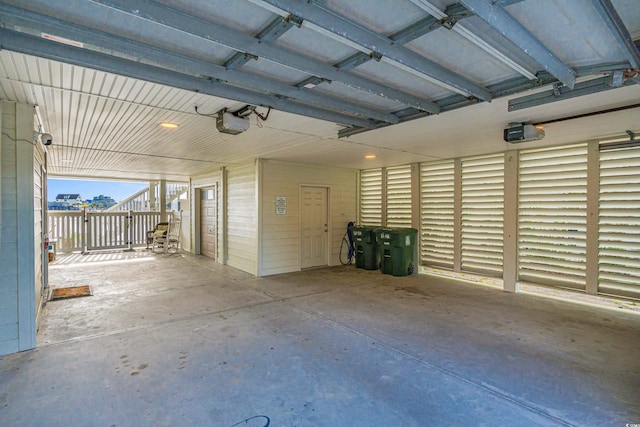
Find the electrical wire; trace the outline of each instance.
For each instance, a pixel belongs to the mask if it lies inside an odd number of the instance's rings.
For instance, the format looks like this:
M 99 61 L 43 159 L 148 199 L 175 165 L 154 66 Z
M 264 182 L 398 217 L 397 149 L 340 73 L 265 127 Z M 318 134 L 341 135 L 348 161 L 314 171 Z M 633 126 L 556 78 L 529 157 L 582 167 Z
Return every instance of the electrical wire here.
M 353 222 L 349 222 L 348 225 L 347 230 L 343 236 L 341 243 L 339 254 L 339 258 L 342 265 L 351 265 L 355 256 L 355 250 L 353 240 L 352 228 L 354 224 Z M 346 244 L 348 248 L 346 262 L 343 258 L 344 254 L 344 245 Z
M 239 422 L 230 426 L 233 427 L 238 426 L 244 423 L 246 426 L 250 420 L 263 418 L 262 419 L 266 420 L 266 425 L 265 423 L 263 427 L 269 427 L 270 423 L 270 418 L 264 415 L 258 415 L 246 419 Z
M 218 113 L 209 113 L 211 114 L 200 113 L 197 106 L 195 106 L 195 112 L 197 115 L 209 117 L 217 117 L 218 115 Z

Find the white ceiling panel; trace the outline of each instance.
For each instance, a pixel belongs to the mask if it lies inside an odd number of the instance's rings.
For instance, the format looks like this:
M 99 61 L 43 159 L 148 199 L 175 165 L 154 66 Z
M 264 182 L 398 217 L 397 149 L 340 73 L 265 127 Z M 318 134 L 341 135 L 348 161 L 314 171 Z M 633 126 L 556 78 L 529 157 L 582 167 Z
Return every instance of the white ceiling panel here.
M 579 0 L 536 0 L 535 2 L 527 1 L 514 5 L 509 11 L 517 19 L 533 34 L 566 63 L 572 66 L 589 65 L 596 63 L 621 61 L 624 56 L 603 22 L 589 1 Z
M 376 61 L 369 61 L 354 69 L 353 73 L 399 89 L 408 93 L 412 93 L 418 96 L 438 100 L 450 94 L 450 92 L 442 87 L 404 70 L 399 69 L 388 63 Z
M 377 2 L 373 8 L 371 2 L 367 0 L 352 0 L 347 2 L 343 1 L 328 0 L 325 3 L 326 8 L 351 19 L 355 22 L 364 27 L 384 35 L 388 36 L 428 15 L 426 14 L 413 4 L 409 2 L 401 0 L 389 0 L 382 2 Z
M 273 43 L 279 46 L 288 49 L 298 54 L 312 57 L 317 60 L 328 63 L 334 64 L 358 51 L 340 42 L 330 38 L 304 26 L 299 28 L 295 27 L 288 31 Z

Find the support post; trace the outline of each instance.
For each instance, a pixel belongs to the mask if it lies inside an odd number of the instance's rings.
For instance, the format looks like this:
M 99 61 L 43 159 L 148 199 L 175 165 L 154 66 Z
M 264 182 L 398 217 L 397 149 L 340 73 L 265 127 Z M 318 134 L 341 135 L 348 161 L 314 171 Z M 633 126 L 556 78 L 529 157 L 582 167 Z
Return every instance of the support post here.
M 507 292 L 518 292 L 518 286 L 517 282 L 518 276 L 518 174 L 519 152 L 514 150 L 505 152 L 504 177 L 504 208 L 503 241 L 503 290 Z
M 586 293 L 596 295 L 598 291 L 599 261 L 598 247 L 599 235 L 599 157 L 599 141 L 590 141 L 588 144 L 587 161 L 587 207 L 586 230 Z
M 160 179 L 159 193 L 160 213 L 161 221 L 167 221 L 166 202 L 166 180 L 162 179 L 161 181 Z
M 454 234 L 453 241 L 453 268 L 455 272 L 460 272 L 462 265 L 462 216 L 461 212 L 462 206 L 462 167 L 460 158 L 456 158 L 454 162 L 454 223 L 453 230 Z
M 148 211 L 155 212 L 157 211 L 156 200 L 156 182 L 154 181 L 150 181 L 149 184 L 149 197 L 148 204 L 149 202 Z

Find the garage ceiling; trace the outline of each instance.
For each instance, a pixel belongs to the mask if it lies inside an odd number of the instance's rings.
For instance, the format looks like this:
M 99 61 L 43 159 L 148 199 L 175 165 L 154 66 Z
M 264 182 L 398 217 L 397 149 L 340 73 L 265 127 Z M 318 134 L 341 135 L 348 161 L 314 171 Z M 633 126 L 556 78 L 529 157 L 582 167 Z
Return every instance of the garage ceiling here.
M 48 150 L 50 176 L 184 180 L 193 175 L 258 158 L 363 168 L 502 151 L 512 147 L 502 140 L 502 130 L 511 122 L 535 123 L 637 103 L 640 98 L 638 40 L 640 36 L 640 2 L 634 0 L 392 0 L 381 2 L 362 0 L 244 0 L 230 1 L 158 0 L 0 0 L 0 98 L 37 105 L 43 128 L 55 138 Z M 555 145 L 579 140 L 623 134 L 628 129 L 640 132 L 637 107 L 612 113 L 548 125 L 545 140 L 518 146 Z M 236 114 L 248 114 L 251 129 L 236 136 L 219 132 L 214 117 L 223 110 Z M 176 122 L 178 129 L 162 129 L 160 122 Z M 542 102 L 523 98 L 538 93 L 544 95 Z M 365 154 L 376 154 L 376 160 L 364 160 Z

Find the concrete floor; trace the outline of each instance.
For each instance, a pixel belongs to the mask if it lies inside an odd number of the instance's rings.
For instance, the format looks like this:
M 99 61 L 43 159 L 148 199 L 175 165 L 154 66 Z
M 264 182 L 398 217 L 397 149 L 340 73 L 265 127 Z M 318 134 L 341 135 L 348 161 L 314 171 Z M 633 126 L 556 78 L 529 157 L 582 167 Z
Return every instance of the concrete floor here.
M 633 312 L 592 307 L 521 294 L 509 294 L 490 288 L 432 276 L 395 277 L 349 267 L 328 268 L 259 279 L 200 257 L 185 255 L 155 255 L 139 253 L 61 257 L 50 268 L 51 286 L 93 285 L 94 296 L 47 303 L 41 319 L 36 350 L 0 358 L 0 426 L 266 426 L 330 426 L 519 426 L 536 425 L 617 426 L 640 422 L 640 314 Z

